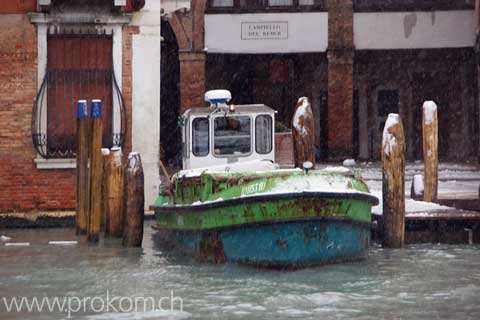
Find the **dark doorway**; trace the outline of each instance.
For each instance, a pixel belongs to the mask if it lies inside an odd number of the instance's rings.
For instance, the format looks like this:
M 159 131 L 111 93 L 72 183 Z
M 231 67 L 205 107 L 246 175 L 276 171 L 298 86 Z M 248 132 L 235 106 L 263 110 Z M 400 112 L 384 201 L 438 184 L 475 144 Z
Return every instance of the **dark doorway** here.
M 359 95 L 358 90 L 354 90 L 353 95 L 353 127 L 352 125 L 353 131 L 353 138 L 352 136 L 353 142 L 352 140 L 353 146 L 353 156 L 355 159 L 358 158 L 360 146 L 359 127 Z
M 180 70 L 177 40 L 173 30 L 168 21 L 162 18 L 161 23 L 161 35 L 163 39 L 161 43 L 161 65 L 160 69 L 161 79 L 161 93 L 160 104 L 161 108 L 160 117 L 160 142 L 161 158 L 165 163 L 178 165 L 180 157 L 181 143 L 180 131 L 177 122 L 179 115 L 179 74 Z
M 293 87 L 295 69 L 292 55 L 240 55 L 230 54 L 226 55 L 214 54 L 208 54 L 206 67 L 207 73 L 207 82 L 208 90 L 215 89 L 227 89 L 232 92 L 232 104 L 252 104 L 259 103 L 264 104 L 278 111 L 276 117 L 276 121 L 282 122 L 285 126 L 290 127 L 290 123 L 296 102 Z
M 316 157 L 318 161 L 324 161 L 328 159 L 328 91 L 320 91 L 320 106 L 319 110 L 320 124 L 320 138 L 319 145 L 320 149 Z
M 385 125 L 387 119 L 389 114 L 392 113 L 399 114 L 399 94 L 398 90 L 379 90 L 377 94 L 377 116 L 380 122 L 379 127 L 380 134 L 382 136 Z
M 445 79 L 450 78 L 446 75 L 439 76 L 438 74 L 434 76 L 430 73 L 425 72 L 415 73 L 413 87 L 415 88 L 413 98 L 413 126 L 414 136 L 413 140 L 414 158 L 419 160 L 423 159 L 423 144 L 422 121 L 422 108 L 424 101 L 432 100 L 437 104 L 438 120 L 439 124 L 438 147 L 439 158 L 444 159 L 448 157 L 449 145 L 449 135 L 455 131 L 455 127 L 457 122 L 454 113 L 450 112 L 449 101 L 449 92 L 448 88 L 452 89 L 449 83 Z
M 254 95 L 265 102 L 267 105 L 271 106 L 278 111 L 277 118 L 281 122 L 287 127 L 291 127 L 291 121 L 296 104 L 295 97 L 293 93 L 294 65 L 291 57 L 283 56 L 279 56 L 277 57 L 270 57 L 266 60 L 263 59 L 257 62 L 256 66 L 257 70 L 262 70 L 258 74 L 264 75 L 262 77 L 256 78 L 254 84 Z

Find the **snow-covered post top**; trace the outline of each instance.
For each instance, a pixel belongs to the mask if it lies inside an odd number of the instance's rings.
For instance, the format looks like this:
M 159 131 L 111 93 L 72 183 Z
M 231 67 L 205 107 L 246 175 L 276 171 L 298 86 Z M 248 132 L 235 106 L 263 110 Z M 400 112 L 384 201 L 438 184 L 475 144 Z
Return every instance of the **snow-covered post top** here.
M 397 142 L 397 140 L 393 132 L 394 132 L 394 128 L 397 127 L 400 121 L 400 118 L 398 114 L 390 113 L 387 118 L 383 132 L 383 136 L 382 141 L 383 148 L 382 149 L 385 156 L 389 157 L 392 151 L 392 148 L 396 146 Z
M 437 106 L 434 101 L 425 101 L 423 105 L 424 122 L 428 125 L 432 123 L 433 121 L 434 116 L 436 116 L 437 110 Z
M 423 105 L 423 119 L 422 123 L 423 135 L 423 146 L 424 168 L 425 183 L 424 192 L 424 201 L 429 202 L 435 202 L 437 198 L 438 180 L 438 124 L 437 105 L 432 101 L 425 101 Z
M 402 122 L 398 114 L 389 114 L 383 131 L 382 150 L 383 180 L 382 188 L 383 198 L 383 217 L 384 237 L 382 243 L 384 247 L 398 248 L 403 246 L 404 240 L 405 193 L 404 183 L 405 179 L 404 136 Z
M 297 105 L 293 118 L 292 123 L 292 127 L 297 130 L 303 135 L 307 134 L 309 129 L 306 125 L 306 121 L 308 117 L 309 117 L 311 113 L 313 115 L 310 104 L 307 97 L 302 97 L 298 99 Z
M 292 127 L 294 151 L 295 166 L 301 168 L 304 161 L 309 161 L 315 164 L 315 150 L 314 145 L 315 137 L 314 118 L 310 103 L 307 97 L 302 97 L 298 100 L 292 120 Z

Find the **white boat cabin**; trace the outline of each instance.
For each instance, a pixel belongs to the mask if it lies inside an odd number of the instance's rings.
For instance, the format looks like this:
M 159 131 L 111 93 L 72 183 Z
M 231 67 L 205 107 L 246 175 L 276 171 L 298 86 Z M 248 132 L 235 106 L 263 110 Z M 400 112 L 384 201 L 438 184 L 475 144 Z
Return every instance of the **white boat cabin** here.
M 183 170 L 230 164 L 247 161 L 258 160 L 274 160 L 275 150 L 274 136 L 276 111 L 262 104 L 242 105 L 226 105 L 231 98 L 230 92 L 226 90 L 212 90 L 205 93 L 205 101 L 211 102 L 210 108 L 192 108 L 187 110 L 182 117 L 183 122 L 182 135 L 183 151 L 182 149 Z

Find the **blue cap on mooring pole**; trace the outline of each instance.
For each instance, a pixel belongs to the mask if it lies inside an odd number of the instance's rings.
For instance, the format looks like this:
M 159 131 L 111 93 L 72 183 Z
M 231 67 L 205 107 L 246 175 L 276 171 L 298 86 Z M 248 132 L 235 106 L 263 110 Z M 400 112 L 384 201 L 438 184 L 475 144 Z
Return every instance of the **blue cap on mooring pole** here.
M 99 99 L 93 99 L 92 102 L 91 107 L 92 105 L 91 114 L 91 118 L 101 118 L 102 116 L 101 100 Z
M 86 100 L 78 100 L 77 103 L 77 118 L 79 119 L 83 119 L 88 117 L 87 103 Z

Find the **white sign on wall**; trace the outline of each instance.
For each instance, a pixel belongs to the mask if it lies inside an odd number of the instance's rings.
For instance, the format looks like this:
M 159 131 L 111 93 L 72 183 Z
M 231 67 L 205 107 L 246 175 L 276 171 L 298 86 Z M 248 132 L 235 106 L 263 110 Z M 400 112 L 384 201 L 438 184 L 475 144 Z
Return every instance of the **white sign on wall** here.
M 285 22 L 241 22 L 241 39 L 244 40 L 269 39 L 288 39 L 288 22 L 284 21 Z
M 205 51 L 212 53 L 251 53 L 255 54 L 272 53 L 317 52 L 325 52 L 328 44 L 328 12 L 291 12 L 287 13 L 218 14 L 205 14 Z

